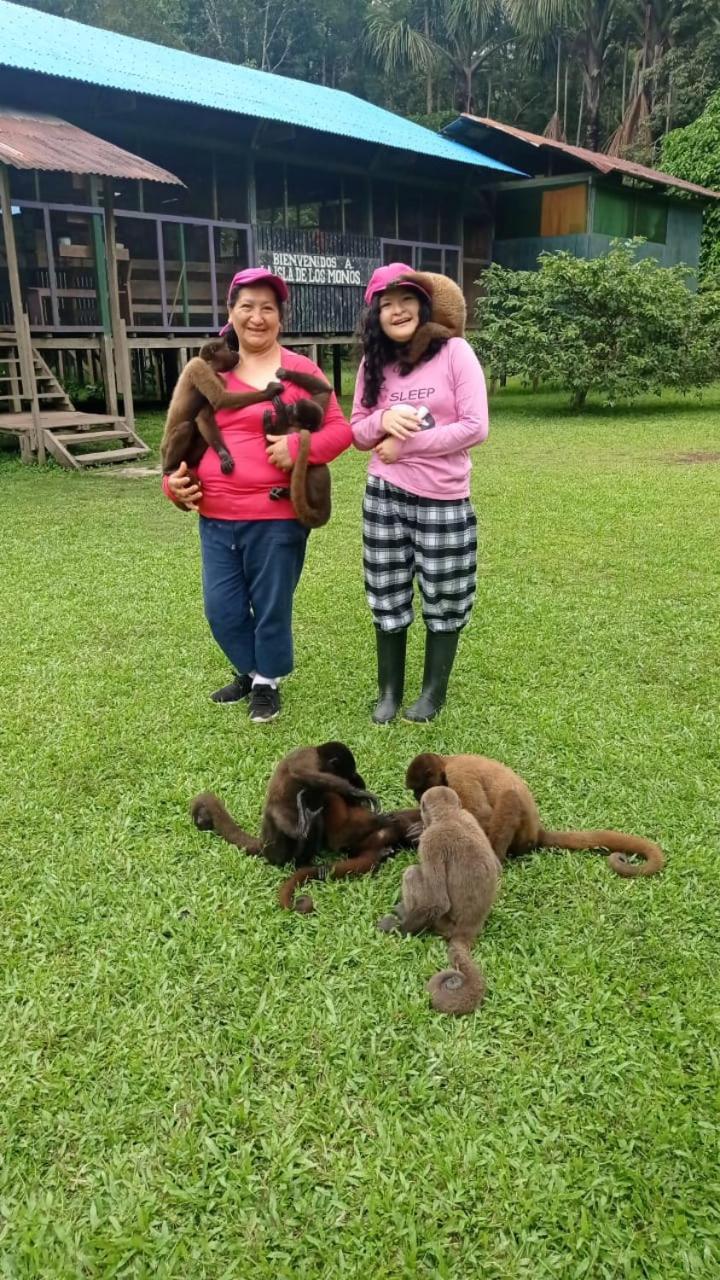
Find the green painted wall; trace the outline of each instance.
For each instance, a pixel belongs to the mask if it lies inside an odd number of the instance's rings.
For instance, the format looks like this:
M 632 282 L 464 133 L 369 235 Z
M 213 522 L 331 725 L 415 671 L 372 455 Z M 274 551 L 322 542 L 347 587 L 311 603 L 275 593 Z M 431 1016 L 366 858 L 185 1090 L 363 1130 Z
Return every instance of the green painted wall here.
M 640 256 L 655 257 L 664 267 L 683 262 L 694 269 L 698 265 L 702 224 L 702 210 L 696 205 L 665 197 L 636 198 L 638 194 L 615 187 L 598 185 L 594 196 L 593 227 L 608 227 L 609 235 L 596 230 L 583 234 L 553 237 L 532 236 L 508 239 L 496 239 L 493 244 L 493 260 L 506 267 L 517 270 L 535 270 L 540 252 L 567 251 L 579 257 L 598 257 L 608 252 L 614 235 L 621 237 L 643 230 L 646 234 L 665 235 L 665 243 L 648 242 L 639 248 Z

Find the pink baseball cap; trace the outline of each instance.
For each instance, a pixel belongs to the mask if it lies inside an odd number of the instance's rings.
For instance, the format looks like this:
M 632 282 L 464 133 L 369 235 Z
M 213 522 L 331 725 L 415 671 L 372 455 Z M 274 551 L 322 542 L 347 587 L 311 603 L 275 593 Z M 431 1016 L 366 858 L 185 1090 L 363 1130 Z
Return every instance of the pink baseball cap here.
M 279 276 L 262 267 L 244 269 L 234 274 L 228 290 L 228 305 L 231 292 L 238 286 L 243 287 L 258 284 L 266 284 L 273 288 L 281 302 L 287 301 L 289 294 L 286 282 Z
M 400 281 L 402 277 L 414 271 L 413 267 L 403 263 L 395 262 L 383 266 L 375 270 L 368 283 L 364 297 L 365 302 L 368 306 L 374 297 Z M 413 281 L 407 281 L 407 287 L 415 290 L 430 300 L 427 291 Z
M 254 284 L 267 284 L 274 290 L 280 303 L 286 302 L 289 296 L 287 284 L 281 277 L 272 273 L 266 268 L 247 268 L 235 273 L 228 288 L 228 307 L 230 303 L 230 295 L 236 287 L 252 286 Z M 232 326 L 228 321 L 219 331 L 219 336 L 224 336 L 231 331 Z

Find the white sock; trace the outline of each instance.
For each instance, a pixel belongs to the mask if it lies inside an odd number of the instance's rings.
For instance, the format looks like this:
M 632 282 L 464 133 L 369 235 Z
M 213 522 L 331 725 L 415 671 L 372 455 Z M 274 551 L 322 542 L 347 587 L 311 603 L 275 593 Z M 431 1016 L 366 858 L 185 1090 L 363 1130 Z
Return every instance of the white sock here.
M 257 673 L 254 674 L 252 682 L 254 687 L 257 685 L 264 684 L 276 689 L 277 687 L 277 679 L 267 678 Z

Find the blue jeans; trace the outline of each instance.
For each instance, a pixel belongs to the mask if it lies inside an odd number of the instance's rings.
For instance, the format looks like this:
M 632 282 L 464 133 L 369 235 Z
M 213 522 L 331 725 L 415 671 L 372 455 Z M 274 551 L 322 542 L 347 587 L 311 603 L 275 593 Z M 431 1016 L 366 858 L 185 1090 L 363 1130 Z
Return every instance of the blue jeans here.
M 270 679 L 287 675 L 293 668 L 292 614 L 293 596 L 303 567 L 308 531 L 293 519 L 234 521 L 201 517 L 199 522 L 202 563 L 202 577 L 205 614 L 214 638 L 237 672 L 242 674 L 254 671 Z

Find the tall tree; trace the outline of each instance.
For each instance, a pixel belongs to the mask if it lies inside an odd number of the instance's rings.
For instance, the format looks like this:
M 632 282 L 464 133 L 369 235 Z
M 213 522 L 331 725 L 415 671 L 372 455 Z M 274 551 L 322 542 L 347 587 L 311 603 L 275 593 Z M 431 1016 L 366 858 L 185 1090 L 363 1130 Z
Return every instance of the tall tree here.
M 600 110 L 607 61 L 614 46 L 615 32 L 622 0 L 506 0 L 508 12 L 517 29 L 536 40 L 565 28 L 570 34 L 570 47 L 581 67 L 583 84 L 583 108 L 585 120 L 585 140 L 588 147 L 598 151 L 600 144 Z
M 509 38 L 502 26 L 502 15 L 498 0 L 376 0 L 371 5 L 367 26 L 367 48 L 386 73 L 392 75 L 405 69 L 424 73 L 427 84 L 433 76 L 449 70 L 455 82 L 456 99 L 453 105 L 464 111 L 475 111 L 475 78 L 479 69 L 486 66 L 500 45 Z M 431 93 L 427 91 L 427 109 L 432 109 Z

